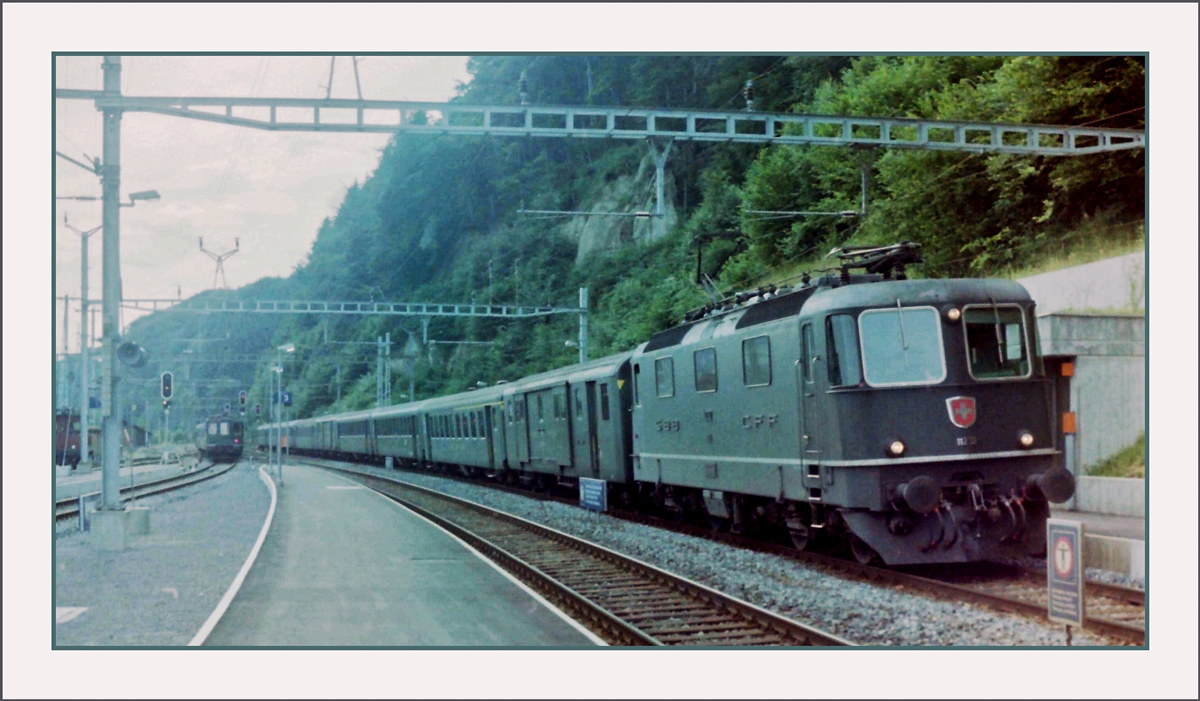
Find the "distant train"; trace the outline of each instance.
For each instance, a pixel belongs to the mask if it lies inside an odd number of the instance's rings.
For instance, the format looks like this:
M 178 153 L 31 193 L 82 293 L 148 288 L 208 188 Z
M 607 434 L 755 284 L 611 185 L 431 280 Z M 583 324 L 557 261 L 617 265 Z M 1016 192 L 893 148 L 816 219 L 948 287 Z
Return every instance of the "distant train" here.
M 77 467 L 83 456 L 80 438 L 81 423 L 79 414 L 60 411 L 55 415 L 54 464 L 59 465 L 69 465 L 73 468 Z M 89 427 L 88 453 L 89 457 L 95 456 L 100 437 L 100 429 L 96 427 Z
M 195 426 L 195 443 L 201 458 L 219 462 L 235 462 L 241 459 L 244 447 L 244 422 L 240 419 L 227 416 L 214 416 Z
M 1074 477 L 1061 466 L 1055 395 L 1039 355 L 1033 302 L 1020 284 L 1005 280 L 907 280 L 903 266 L 921 261 L 915 244 L 840 251 L 841 272 L 785 289 L 763 288 L 689 314 L 686 323 L 655 335 L 635 350 L 475 391 L 380 409 L 294 421 L 285 424 L 291 451 L 300 454 L 456 470 L 515 483 L 575 486 L 582 477 L 606 480 L 610 504 L 791 542 L 798 549 L 821 547 L 892 565 L 971 561 L 1044 552 L 1048 502 L 1063 502 L 1074 494 Z

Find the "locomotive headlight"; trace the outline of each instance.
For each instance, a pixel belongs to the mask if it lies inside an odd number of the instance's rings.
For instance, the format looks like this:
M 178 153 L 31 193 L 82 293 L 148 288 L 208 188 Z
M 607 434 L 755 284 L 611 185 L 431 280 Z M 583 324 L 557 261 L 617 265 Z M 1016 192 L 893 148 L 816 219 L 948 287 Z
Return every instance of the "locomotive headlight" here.
M 1034 442 L 1034 435 L 1028 431 L 1021 431 L 1018 437 L 1019 442 L 1023 448 L 1030 448 Z
M 904 443 L 898 439 L 889 444 L 888 450 L 890 454 L 897 457 L 902 455 L 905 451 L 906 447 Z
M 956 307 L 951 307 L 944 312 L 947 320 L 952 323 L 957 323 L 961 319 L 962 313 L 960 309 Z

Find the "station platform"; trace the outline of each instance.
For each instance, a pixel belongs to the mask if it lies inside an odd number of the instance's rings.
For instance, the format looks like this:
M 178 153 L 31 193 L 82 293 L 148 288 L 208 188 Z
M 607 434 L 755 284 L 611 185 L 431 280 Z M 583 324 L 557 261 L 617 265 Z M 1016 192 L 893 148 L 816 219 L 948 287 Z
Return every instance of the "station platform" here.
M 1145 546 L 1145 518 L 1102 514 L 1080 511 L 1054 509 L 1050 512 L 1052 518 L 1078 521 L 1083 525 L 1084 539 L 1083 555 L 1086 567 L 1115 573 L 1131 580 L 1144 582 L 1146 553 Z
M 581 647 L 604 643 L 453 536 L 404 508 L 350 480 L 316 467 L 286 464 L 273 524 L 254 564 L 234 600 L 203 644 L 207 646 L 310 646 Z

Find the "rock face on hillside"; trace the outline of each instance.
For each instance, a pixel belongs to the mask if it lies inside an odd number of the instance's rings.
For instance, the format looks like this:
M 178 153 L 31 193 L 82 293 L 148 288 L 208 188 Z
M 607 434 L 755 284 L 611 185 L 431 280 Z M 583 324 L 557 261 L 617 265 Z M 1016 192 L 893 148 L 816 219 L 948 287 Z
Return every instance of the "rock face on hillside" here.
M 577 263 L 594 251 L 610 251 L 633 242 L 648 242 L 655 239 L 656 235 L 670 231 L 678 221 L 677 212 L 673 202 L 675 193 L 672 179 L 668 176 L 665 183 L 665 202 L 663 227 L 656 227 L 654 219 L 604 216 L 577 216 L 568 221 L 564 232 L 578 242 Z M 596 189 L 587 210 L 593 212 L 616 212 L 655 211 L 655 168 L 648 154 L 640 163 L 637 174 L 629 176 L 619 176 L 605 183 Z

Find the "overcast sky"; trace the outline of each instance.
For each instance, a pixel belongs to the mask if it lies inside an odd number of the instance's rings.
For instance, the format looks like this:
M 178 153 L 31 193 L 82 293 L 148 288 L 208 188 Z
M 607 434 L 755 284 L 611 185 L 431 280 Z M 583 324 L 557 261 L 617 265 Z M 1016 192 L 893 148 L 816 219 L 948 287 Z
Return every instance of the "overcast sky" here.
M 224 265 L 228 287 L 237 288 L 266 276 L 287 276 L 308 253 L 322 219 L 335 213 L 348 187 L 373 172 L 389 135 L 274 132 L 131 111 L 122 120 L 121 167 L 122 201 L 132 192 L 157 189 L 162 199 L 121 209 L 121 262 L 124 298 L 185 298 L 213 286 L 215 263 L 200 251 L 198 238 L 203 236 L 205 249 L 220 253 L 241 247 Z M 324 97 L 329 75 L 330 57 L 130 56 L 122 59 L 122 92 L 127 95 Z M 441 101 L 451 99 L 459 82 L 467 82 L 466 57 L 369 57 L 357 61 L 364 98 Z M 101 116 L 90 100 L 56 100 L 56 149 L 78 160 L 101 156 Z M 79 297 L 81 287 L 80 238 L 60 224 L 55 248 L 56 296 Z M 99 56 L 58 57 L 56 87 L 100 90 L 103 81 Z M 58 158 L 55 184 L 57 196 L 99 196 L 99 178 Z M 101 224 L 101 202 L 58 200 L 56 222 L 67 216 L 71 224 L 85 231 Z M 336 59 L 332 97 L 356 97 L 352 60 L 348 56 Z M 89 297 L 99 299 L 101 291 L 100 233 L 89 239 Z M 71 351 L 78 350 L 77 305 L 72 305 Z

